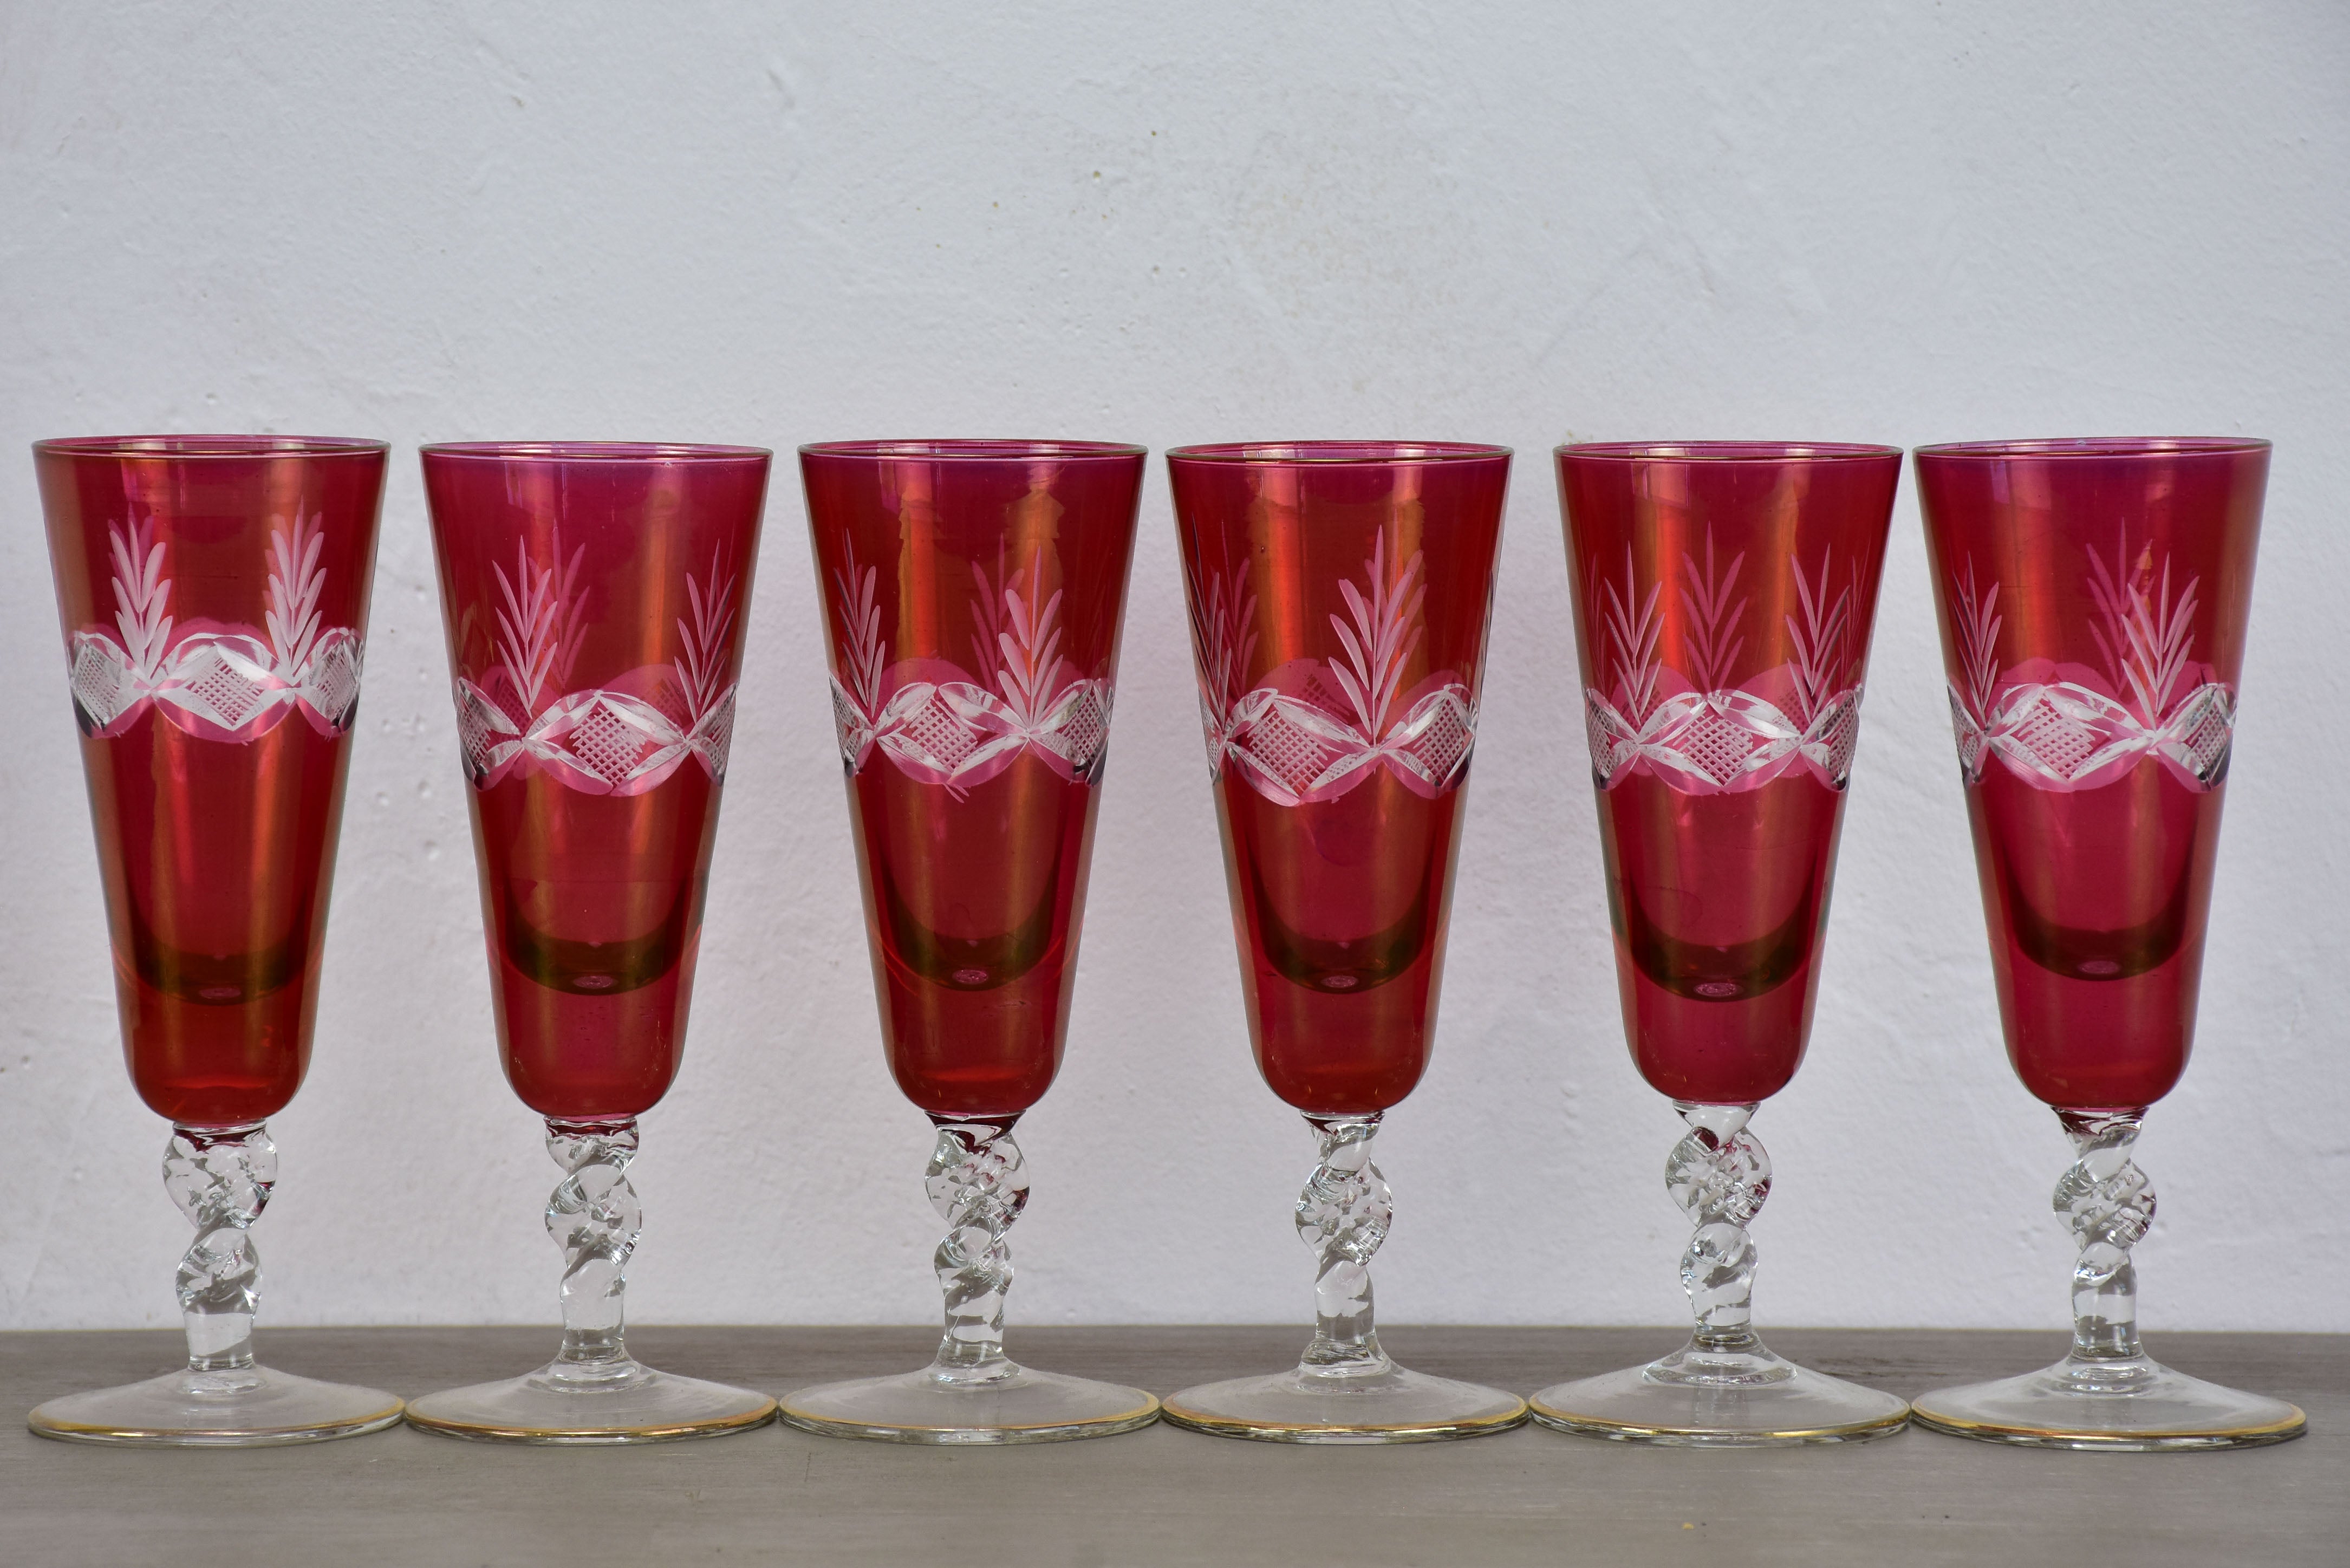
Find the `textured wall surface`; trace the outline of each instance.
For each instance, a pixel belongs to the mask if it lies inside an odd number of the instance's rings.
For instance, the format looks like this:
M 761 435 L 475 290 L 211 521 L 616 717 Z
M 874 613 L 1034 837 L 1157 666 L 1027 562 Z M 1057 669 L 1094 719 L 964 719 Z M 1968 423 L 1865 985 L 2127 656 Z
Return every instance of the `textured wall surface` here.
M 1380 1139 L 1399 1215 L 1378 1279 L 1391 1320 L 1679 1322 L 1682 1226 L 1659 1179 L 1678 1122 L 1630 1069 L 1617 1015 L 1548 447 L 1572 437 L 1780 436 L 1901 442 L 2022 434 L 2257 432 L 2277 441 L 2195 1065 L 2139 1146 L 2164 1207 L 2139 1259 L 2149 1326 L 2350 1328 L 2350 1253 L 2315 1243 L 2350 1173 L 2343 1117 L 2350 732 L 2342 707 L 2350 297 L 2350 14 L 2336 5 L 392 5 L 303 8 L 10 0 L 0 16 L 0 1324 L 167 1323 L 184 1225 L 158 1188 L 162 1130 L 122 1074 L 90 839 L 26 441 L 144 429 L 373 434 L 397 442 L 313 1073 L 276 1130 L 284 1175 L 263 1229 L 268 1322 L 552 1322 L 556 1261 L 537 1217 L 556 1172 L 496 1069 L 469 840 L 413 444 L 431 438 L 637 437 L 792 443 L 854 435 L 1054 434 L 1148 441 L 1384 434 L 1498 440 L 1519 450 L 1437 1060 Z M 795 477 L 777 470 L 686 1070 L 646 1126 L 633 1314 L 645 1320 L 915 1321 L 933 1314 L 924 1125 L 881 1065 Z M 1762 1323 L 2059 1325 L 2071 1253 L 2046 1197 L 2067 1152 L 2002 1060 L 1913 505 L 1904 476 L 1811 1057 L 1758 1122 L 1779 1182 L 1758 1228 Z M 1306 1320 L 1310 1262 L 1288 1225 L 1311 1146 L 1250 1064 L 1190 673 L 1163 470 L 1153 460 L 1066 1070 L 1022 1131 L 1035 1174 L 1014 1321 Z

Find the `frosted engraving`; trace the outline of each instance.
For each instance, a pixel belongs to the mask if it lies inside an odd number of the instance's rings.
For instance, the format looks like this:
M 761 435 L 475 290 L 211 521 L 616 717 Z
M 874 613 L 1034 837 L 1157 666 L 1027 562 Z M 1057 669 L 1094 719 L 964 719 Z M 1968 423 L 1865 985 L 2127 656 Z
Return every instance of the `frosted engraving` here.
M 1327 617 L 1339 648 L 1335 657 L 1295 659 L 1267 673 L 1265 685 L 1243 689 L 1254 645 L 1256 601 L 1221 571 L 1193 584 L 1193 631 L 1200 675 L 1201 712 L 1212 780 L 1228 767 L 1257 792 L 1281 805 L 1313 804 L 1338 798 L 1370 779 L 1382 766 L 1414 793 L 1429 797 L 1457 786 L 1465 777 L 1475 739 L 1479 706 L 1469 685 L 1451 670 L 1431 672 L 1408 692 L 1401 689 L 1402 670 L 1424 636 L 1424 553 L 1417 551 L 1392 566 L 1385 533 L 1364 565 L 1364 586 L 1342 579 L 1338 589 L 1348 614 Z
M 78 628 L 68 639 L 69 683 L 78 722 L 86 734 L 101 740 L 123 733 L 150 708 L 178 730 L 199 738 L 243 743 L 257 739 L 298 711 L 322 734 L 339 734 L 349 728 L 359 694 L 363 654 L 362 640 L 351 628 L 323 626 L 318 605 L 324 586 L 322 517 L 296 517 L 290 531 L 275 519 L 269 546 L 264 628 L 174 618 L 167 545 L 156 539 L 153 517 L 109 527 L 115 626 Z
M 1660 659 L 1662 581 L 1641 593 L 1628 547 L 1621 588 L 1594 573 L 1587 610 L 1602 629 L 1599 681 L 1586 690 L 1586 732 L 1596 783 L 1603 792 L 1640 773 L 1685 793 L 1703 794 L 1752 791 L 1800 767 L 1834 790 L 1846 787 L 1856 750 L 1862 688 L 1857 679 L 1863 650 L 1854 634 L 1861 574 L 1857 563 L 1831 595 L 1831 562 L 1825 551 L 1812 577 L 1792 556 L 1787 562 L 1799 615 L 1785 618 L 1792 659 L 1732 686 L 1730 679 L 1745 644 L 1744 618 L 1752 598 L 1736 591 L 1747 558 L 1742 551 L 1721 568 L 1709 531 L 1702 566 L 1693 555 L 1682 555 L 1684 579 L 1678 588 L 1689 670 L 1678 670 Z
M 461 671 L 454 691 L 464 769 L 474 787 L 487 789 L 523 769 L 542 774 L 586 794 L 632 795 L 657 788 L 691 758 L 717 783 L 724 779 L 735 709 L 736 685 L 727 680 L 736 614 L 735 577 L 714 552 L 706 578 L 685 574 L 689 615 L 675 621 L 677 654 L 672 661 L 634 669 L 600 688 L 567 691 L 584 632 L 577 580 L 584 549 L 564 556 L 559 529 L 552 538 L 552 564 L 536 565 L 518 541 L 515 576 L 494 565 L 500 598 L 494 607 L 496 662 L 478 679 Z
M 1996 646 L 2004 618 L 1998 609 L 1999 581 L 1980 588 L 1971 562 L 1952 577 L 1953 623 L 1960 671 L 1949 694 L 1962 778 L 1973 785 L 1992 757 L 2033 787 L 2070 793 L 2110 784 L 2153 753 L 2175 780 L 2197 793 L 2215 789 L 2226 780 L 2237 699 L 2231 687 L 2190 656 L 2200 578 L 2191 576 L 2175 589 L 2167 556 L 2157 571 L 2148 550 L 2140 547 L 2137 567 L 2124 530 L 2110 565 L 2091 547 L 2085 583 L 2097 614 L 2089 629 L 2102 657 L 2100 669 L 2033 658 L 2002 670 Z
M 837 736 L 847 772 L 858 774 L 877 751 L 908 777 L 961 794 L 999 774 L 1023 753 L 1036 755 L 1063 778 L 1090 784 L 1098 774 L 1106 752 L 1114 690 L 1108 680 L 1084 677 L 1060 655 L 1062 592 L 1045 594 L 1045 559 L 1039 550 L 1025 567 L 992 576 L 974 564 L 972 655 L 977 674 L 942 658 L 915 658 L 890 664 L 876 597 L 877 572 L 848 553 L 836 577 L 840 588 L 838 663 L 830 681 Z

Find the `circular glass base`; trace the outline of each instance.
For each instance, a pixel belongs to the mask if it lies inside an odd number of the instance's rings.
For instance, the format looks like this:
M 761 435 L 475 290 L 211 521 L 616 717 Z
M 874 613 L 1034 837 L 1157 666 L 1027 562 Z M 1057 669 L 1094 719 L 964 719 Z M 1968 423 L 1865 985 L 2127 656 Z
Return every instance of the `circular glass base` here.
M 1300 1367 L 1272 1375 L 1230 1380 L 1185 1389 L 1165 1400 L 1162 1415 L 1171 1424 L 1220 1436 L 1292 1443 L 1396 1443 L 1472 1437 L 1510 1429 L 1525 1420 L 1526 1402 L 1499 1389 L 1412 1372 L 1391 1363 L 1381 1371 L 1347 1375 L 1321 1374 Z
M 929 1445 L 1002 1445 L 1054 1441 L 1114 1435 L 1147 1425 L 1159 1417 L 1158 1398 L 1140 1389 L 1012 1366 L 1007 1373 L 983 1382 L 957 1381 L 929 1367 L 911 1373 L 810 1386 L 792 1393 L 778 1403 L 778 1417 L 785 1423 L 827 1436 Z
M 410 1402 L 408 1422 L 422 1429 L 468 1439 L 556 1445 L 611 1445 L 646 1443 L 723 1435 L 762 1426 L 773 1417 L 776 1403 L 769 1397 L 733 1386 L 658 1372 L 631 1361 L 593 1377 L 576 1376 L 558 1362 L 525 1376 L 440 1392 Z
M 216 1372 L 177 1371 L 144 1382 L 53 1399 L 32 1411 L 27 1425 L 38 1435 L 73 1441 L 146 1446 L 254 1447 L 322 1441 L 382 1429 L 400 1420 L 402 1401 L 382 1390 L 317 1381 L 258 1366 Z
M 1751 1342 L 1751 1348 L 1727 1352 L 1693 1345 L 1650 1365 L 1558 1385 L 1533 1395 L 1530 1412 L 1536 1421 L 1558 1429 L 1615 1440 L 1682 1446 L 1752 1447 L 1857 1441 L 1889 1435 L 1903 1427 L 1910 1408 L 1895 1396 L 1803 1368 Z
M 2038 1372 L 1998 1381 L 1934 1391 L 1915 1401 L 1914 1417 L 1921 1426 L 1956 1436 L 2024 1446 L 2130 1451 L 2250 1447 L 2286 1441 L 2304 1434 L 2304 1412 L 2289 1403 L 2216 1385 L 2173 1371 L 2141 1355 L 2120 1361 L 2073 1357 Z

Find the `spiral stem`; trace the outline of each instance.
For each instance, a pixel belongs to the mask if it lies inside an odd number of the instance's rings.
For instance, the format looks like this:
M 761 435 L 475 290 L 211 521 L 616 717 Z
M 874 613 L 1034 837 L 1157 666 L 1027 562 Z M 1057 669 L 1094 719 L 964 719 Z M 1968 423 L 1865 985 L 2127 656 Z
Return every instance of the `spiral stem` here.
M 546 1123 L 547 1152 L 566 1172 L 551 1195 L 544 1218 L 549 1234 L 565 1254 L 565 1271 L 561 1289 L 564 1336 L 561 1353 L 542 1375 L 562 1381 L 604 1383 L 640 1373 L 625 1348 L 625 1267 L 641 1231 L 640 1201 L 625 1174 L 639 1147 L 639 1131 L 633 1117 L 612 1122 L 571 1122 L 549 1118 Z
M 1380 1116 L 1376 1113 L 1364 1117 L 1306 1117 L 1319 1142 L 1319 1161 L 1302 1191 L 1295 1211 L 1298 1236 L 1315 1252 L 1317 1308 L 1315 1337 L 1302 1359 L 1300 1371 L 1325 1376 L 1352 1376 L 1385 1373 L 1393 1367 L 1376 1337 L 1369 1262 L 1388 1236 L 1392 1219 L 1391 1190 L 1369 1156 Z
M 1746 1228 L 1765 1203 L 1771 1189 L 1771 1166 L 1762 1146 L 1745 1127 L 1757 1105 L 1705 1105 L 1676 1101 L 1676 1109 L 1690 1128 L 1669 1155 L 1665 1177 L 1669 1194 L 1696 1227 L 1681 1262 L 1681 1279 L 1696 1320 L 1692 1346 L 1707 1352 L 1753 1352 L 1761 1346 L 1752 1327 L 1750 1302 L 1757 1252 Z
M 2151 1182 L 2130 1157 L 2145 1113 L 2142 1108 L 2105 1111 L 2057 1111 L 2075 1150 L 2075 1159 L 2057 1183 L 2051 1203 L 2055 1212 L 2064 1216 L 2079 1246 L 2072 1289 L 2074 1360 L 2113 1362 L 2141 1358 L 2136 1315 L 2136 1278 L 2130 1250 L 2146 1234 L 2157 1209 Z
M 1004 1298 L 1014 1274 L 1006 1235 L 1027 1201 L 1029 1180 L 1021 1151 L 1012 1136 L 1012 1119 L 990 1122 L 935 1119 L 939 1137 L 924 1179 L 928 1198 L 949 1227 L 935 1253 L 934 1263 L 942 1295 L 945 1330 L 930 1374 L 941 1382 L 965 1386 L 998 1382 L 1021 1373 L 1003 1351 Z
M 266 1205 L 276 1173 L 276 1149 L 262 1123 L 223 1128 L 173 1127 L 163 1157 L 162 1172 L 168 1195 L 194 1225 L 198 1233 L 181 1262 L 176 1281 L 192 1373 L 240 1373 L 255 1366 L 251 1335 L 261 1278 L 259 1258 L 247 1232 Z

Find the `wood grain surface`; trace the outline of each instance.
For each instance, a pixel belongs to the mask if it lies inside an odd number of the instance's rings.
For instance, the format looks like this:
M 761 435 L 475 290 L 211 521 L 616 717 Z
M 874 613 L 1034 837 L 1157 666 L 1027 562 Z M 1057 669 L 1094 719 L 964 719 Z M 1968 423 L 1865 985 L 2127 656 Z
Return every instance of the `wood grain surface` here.
M 2350 1554 L 2350 1335 L 2173 1334 L 2154 1337 L 2153 1352 L 2180 1369 L 2301 1403 L 2311 1435 L 2279 1447 L 2220 1454 L 2082 1454 L 1998 1448 L 1913 1429 L 1877 1443 L 1802 1449 L 1700 1451 L 1623 1446 L 1530 1428 L 1472 1441 L 1382 1448 L 1295 1448 L 1210 1438 L 1160 1426 L 1119 1438 L 1016 1449 L 946 1450 L 821 1438 L 786 1428 L 631 1449 L 556 1449 L 463 1443 L 407 1429 L 307 1447 L 213 1452 L 88 1448 L 33 1438 L 22 1417 L 43 1398 L 166 1371 L 176 1358 L 176 1333 L 0 1334 L 0 1560 L 14 1568 L 444 1565 L 921 1564 L 925 1568 L 1125 1568 L 1128 1565 L 1780 1564 L 1993 1564 L 1996 1568 L 2343 1564 Z M 407 1396 L 525 1370 L 553 1350 L 552 1328 L 264 1329 L 264 1359 L 290 1372 L 369 1383 Z M 917 1328 L 642 1328 L 629 1334 L 639 1357 L 666 1369 L 784 1393 L 805 1383 L 918 1366 L 933 1338 Z M 1303 1344 L 1302 1328 L 1014 1328 L 1011 1349 L 1038 1366 L 1169 1391 L 1194 1381 L 1283 1366 Z M 1674 1337 L 1662 1329 L 1383 1328 L 1388 1349 L 1414 1367 L 1523 1391 L 1660 1354 Z M 2063 1348 L 2054 1334 L 1779 1329 L 1773 1346 L 1814 1366 L 1901 1394 L 2041 1366 Z

